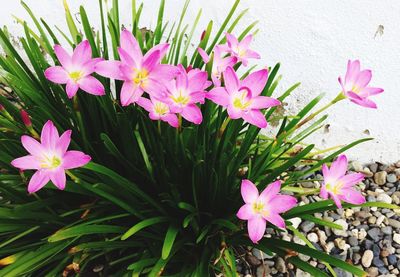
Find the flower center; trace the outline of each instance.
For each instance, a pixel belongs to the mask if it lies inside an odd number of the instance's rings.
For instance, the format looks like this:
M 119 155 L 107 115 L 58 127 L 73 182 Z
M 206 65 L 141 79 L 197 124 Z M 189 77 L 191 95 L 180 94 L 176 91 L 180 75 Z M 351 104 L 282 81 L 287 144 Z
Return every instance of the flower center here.
M 180 91 L 179 89 L 178 94 L 172 95 L 171 98 L 175 103 L 179 105 L 184 106 L 188 104 L 190 100 L 190 97 L 188 95 L 184 95 L 184 93 L 181 89 Z
M 243 110 L 244 110 L 248 109 L 252 102 L 252 100 L 250 96 L 249 98 L 249 93 L 250 93 L 249 89 L 245 88 L 242 88 L 239 92 L 237 96 L 234 98 L 233 102 L 233 106 L 238 109 Z
M 326 190 L 336 195 L 340 193 L 343 186 L 343 183 L 339 182 L 336 183 L 332 185 L 331 183 L 326 184 Z
M 84 75 L 82 71 L 72 71 L 74 72 L 70 72 L 69 75 L 70 79 L 74 81 L 75 83 L 79 81 L 83 76 Z
M 265 208 L 265 204 L 259 201 L 258 202 L 254 202 L 252 206 L 254 213 L 257 214 L 264 216 L 268 216 L 269 215 L 269 211 L 266 209 Z
M 42 159 L 41 162 L 40 167 L 46 169 L 54 169 L 60 166 L 61 164 L 61 159 L 55 155 L 51 155 L 49 156 L 45 155 Z
M 162 116 L 168 113 L 169 111 L 169 106 L 164 103 L 160 102 L 156 102 L 154 105 L 154 112 L 159 115 Z
M 351 90 L 353 92 L 357 94 L 361 91 L 360 87 L 359 87 L 355 85 L 354 84 Z
M 135 70 L 136 73 L 133 79 L 133 82 L 138 85 L 140 85 L 147 81 L 149 73 L 148 72 L 146 69 L 142 69 L 140 70 Z
M 239 47 L 236 47 L 234 50 L 234 51 L 238 57 L 243 58 L 246 54 L 247 51 L 245 51 L 247 50 Z

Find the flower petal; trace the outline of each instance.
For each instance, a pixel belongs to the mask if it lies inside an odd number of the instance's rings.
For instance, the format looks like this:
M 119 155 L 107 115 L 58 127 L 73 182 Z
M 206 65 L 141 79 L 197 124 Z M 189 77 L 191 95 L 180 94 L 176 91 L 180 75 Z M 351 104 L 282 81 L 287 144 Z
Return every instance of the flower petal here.
M 100 61 L 102 62 L 98 62 L 95 66 L 95 70 L 99 75 L 113 79 L 120 80 L 124 80 L 124 77 L 120 69 L 121 63 L 120 61 Z
M 345 155 L 340 155 L 332 164 L 330 168 L 330 174 L 331 178 L 333 178 L 337 179 L 345 175 L 347 170 L 348 163 L 347 158 Z
M 65 169 L 71 169 L 81 167 L 85 165 L 90 162 L 91 158 L 89 155 L 87 155 L 80 151 L 71 150 L 66 152 L 62 159 L 62 167 Z
M 324 184 L 322 184 L 320 191 L 320 192 L 319 196 L 323 199 L 328 199 L 328 193 L 326 189 L 326 185 Z
M 268 185 L 261 193 L 259 197 L 264 203 L 267 203 L 274 197 L 279 193 L 281 186 L 281 181 L 278 180 Z
M 167 81 L 171 80 L 175 77 L 178 72 L 176 66 L 165 64 L 157 64 L 153 69 L 151 73 L 152 76 L 157 76 L 157 80 L 163 80 Z
M 355 81 L 356 78 L 360 71 L 360 64 L 359 60 L 351 61 L 350 59 L 348 62 L 347 69 L 345 77 L 345 84 L 348 84 Z
M 195 124 L 200 124 L 202 121 L 202 114 L 200 108 L 194 104 L 190 104 L 183 108 L 182 112 L 181 113 L 182 117 L 189 121 L 194 123 Z
M 268 203 L 269 210 L 270 210 L 274 213 L 283 213 L 293 208 L 297 203 L 297 199 L 294 197 L 287 195 L 278 195 L 271 197 Z
M 80 65 L 85 63 L 91 59 L 92 55 L 92 50 L 88 41 L 89 40 L 85 40 L 80 43 L 77 46 L 74 50 L 72 57 L 72 63 L 75 65 L 80 64 Z
M 242 118 L 247 122 L 258 127 L 259 128 L 265 128 L 269 125 L 268 124 L 264 115 L 261 111 L 257 110 L 251 110 L 247 112 L 245 112 L 242 114 Z
M 147 111 L 149 112 L 153 111 L 153 105 L 152 101 L 149 100 L 149 99 L 142 97 L 140 97 L 136 102 L 136 103 Z
M 268 77 L 268 71 L 267 69 L 263 69 L 254 72 L 250 74 L 244 79 L 242 81 L 241 85 L 247 87 L 251 90 L 252 94 L 252 96 L 256 96 L 260 95 L 266 85 Z
M 28 187 L 28 192 L 30 193 L 34 193 L 39 190 L 43 187 L 48 183 L 50 179 L 48 175 L 45 171 L 41 170 L 37 170 L 32 176 L 29 182 Z
M 92 76 L 86 76 L 78 81 L 79 87 L 84 91 L 85 91 L 90 94 L 101 96 L 101 95 L 105 95 L 105 91 L 104 87 L 101 82 Z
M 365 203 L 366 201 L 365 197 L 358 191 L 354 189 L 348 188 L 344 189 L 342 189 L 342 194 L 341 196 L 342 200 L 348 203 L 358 205 Z
M 264 235 L 266 227 L 266 221 L 260 216 L 256 216 L 249 220 L 248 221 L 248 230 L 249 236 L 253 243 L 257 243 Z
M 53 66 L 48 68 L 47 68 L 44 73 L 45 77 L 49 80 L 55 83 L 60 84 L 66 84 L 69 79 L 68 73 L 65 71 L 63 67 L 59 66 Z
M 121 105 L 123 106 L 127 106 L 130 104 L 134 103 L 142 96 L 143 92 L 144 91 L 133 82 L 127 81 L 126 81 L 122 84 L 120 99 L 121 97 Z
M 254 210 L 253 212 L 252 205 L 250 204 L 246 204 L 242 206 L 237 213 L 237 217 L 242 220 L 248 220 L 254 217 L 255 215 Z
M 66 88 L 66 92 L 69 99 L 73 98 L 76 94 L 79 88 L 79 85 L 76 83 L 70 80 L 67 83 Z
M 122 47 L 118 48 L 118 52 L 122 62 L 123 63 L 127 65 L 132 68 L 137 68 L 138 66 L 134 60 L 130 55 L 130 54 L 126 52 Z
M 198 46 L 197 50 L 203 61 L 203 62 L 207 64 L 210 60 L 210 56 L 207 54 L 205 50 L 199 47 Z
M 137 41 L 131 32 L 126 29 L 121 32 L 120 42 L 121 44 L 121 48 L 125 50 L 134 60 L 137 65 L 141 63 L 142 57 L 142 52 L 140 47 Z
M 218 87 L 214 88 L 205 94 L 205 97 L 208 99 L 221 106 L 226 107 L 228 106 L 230 102 L 230 98 L 225 88 L 223 87 Z
M 23 146 L 31 155 L 36 156 L 41 156 L 44 150 L 43 146 L 36 140 L 30 136 L 24 135 L 21 138 L 21 142 Z
M 264 96 L 257 96 L 252 99 L 251 109 L 263 109 L 276 106 L 281 105 L 281 102 L 278 100 L 270 97 Z
M 142 67 L 148 71 L 148 72 L 152 71 L 152 70 L 156 65 L 160 63 L 160 51 L 155 51 L 148 56 L 143 59 Z
M 367 108 L 371 108 L 376 109 L 377 107 L 376 103 L 368 99 L 365 98 L 360 100 L 358 99 L 350 99 L 350 101 L 356 104 Z
M 285 229 L 286 227 L 285 222 L 281 216 L 278 214 L 272 213 L 265 217 L 265 218 L 267 221 L 276 226 L 280 228 Z
M 250 181 L 246 179 L 243 179 L 241 183 L 241 194 L 243 199 L 246 204 L 251 204 L 257 200 L 259 196 L 258 190 L 256 186 Z
M 69 146 L 71 140 L 71 136 L 72 132 L 71 130 L 67 130 L 61 135 L 56 145 L 56 147 L 60 155 L 64 155 L 64 154 L 67 150 Z
M 166 122 L 170 125 L 175 128 L 178 128 L 179 126 L 179 122 L 178 117 L 174 114 L 170 113 L 170 114 L 165 115 L 161 117 L 161 120 Z
M 31 155 L 27 155 L 13 160 L 11 163 L 14 167 L 24 170 L 37 169 L 41 168 L 40 167 L 40 162 L 37 158 L 37 157 Z
M 335 195 L 330 193 L 331 196 L 334 202 L 339 209 L 343 208 L 342 207 L 341 201 L 338 195 Z
M 367 86 L 370 81 L 372 77 L 372 71 L 370 70 L 363 70 L 358 74 L 357 79 L 355 82 L 355 85 L 360 88 L 363 88 Z
M 148 58 L 149 56 L 153 54 L 153 52 L 159 51 L 160 60 L 164 57 L 167 52 L 169 48 L 169 44 L 167 43 L 161 43 L 151 48 L 144 56 L 144 60 Z
M 233 68 L 229 66 L 229 68 L 228 66 L 223 74 L 226 89 L 229 95 L 230 94 L 231 94 L 238 91 L 239 87 L 239 80 Z
M 41 143 L 44 148 L 53 150 L 54 148 L 55 150 L 56 143 L 57 143 L 59 139 L 59 135 L 57 130 L 55 126 L 52 121 L 48 120 L 43 127 L 41 133 Z
M 59 45 L 55 45 L 54 47 L 54 51 L 57 57 L 57 58 L 62 66 L 62 67 L 67 68 L 68 68 L 71 66 L 72 60 L 71 56 L 69 55 L 63 47 Z
M 339 179 L 339 182 L 343 183 L 345 185 L 342 187 L 346 188 L 351 187 L 360 182 L 364 179 L 364 174 L 360 173 L 351 173 L 353 174 L 348 174 L 344 176 Z
M 49 172 L 50 178 L 50 179 L 56 187 L 60 189 L 60 190 L 64 190 L 65 189 L 66 181 L 66 177 L 65 172 L 63 168 L 60 167 L 58 168 L 50 173 Z

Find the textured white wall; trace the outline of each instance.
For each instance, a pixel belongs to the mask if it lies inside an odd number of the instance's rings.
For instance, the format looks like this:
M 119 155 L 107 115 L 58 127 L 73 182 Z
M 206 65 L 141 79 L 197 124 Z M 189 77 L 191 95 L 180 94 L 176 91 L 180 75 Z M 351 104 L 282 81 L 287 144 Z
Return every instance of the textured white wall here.
M 400 2 L 396 0 L 377 1 L 371 0 L 329 1 L 307 0 L 292 1 L 288 0 L 247 0 L 240 3 L 239 10 L 251 8 L 240 27 L 259 19 L 259 32 L 252 47 L 262 54 L 260 65 L 273 65 L 277 62 L 281 62 L 281 72 L 283 78 L 278 90 L 282 91 L 299 80 L 303 84 L 289 100 L 289 110 L 295 112 L 313 97 L 322 92 L 326 93 L 324 104 L 334 97 L 340 90 L 337 77 L 344 74 L 346 65 L 348 59 L 361 59 L 362 66 L 373 70 L 372 85 L 385 88 L 385 93 L 374 98 L 379 106 L 378 110 L 365 109 L 348 102 L 342 102 L 331 109 L 328 121 L 330 128 L 329 133 L 320 132 L 310 140 L 322 147 L 328 147 L 349 142 L 365 136 L 364 131 L 368 130 L 374 141 L 366 143 L 348 152 L 352 158 L 365 162 L 374 160 L 392 162 L 400 159 L 400 91 Z M 211 18 L 217 26 L 221 24 L 233 0 L 192 0 L 188 10 L 186 22 L 192 22 L 199 9 L 203 8 L 203 14 L 199 26 L 198 34 Z M 62 6 L 62 0 L 25 0 L 35 13 L 52 25 L 57 25 L 67 31 Z M 16 24 L 11 15 L 26 19 L 29 17 L 17 1 L 8 1 L 0 10 L 0 25 L 7 25 L 13 34 L 21 34 L 21 27 Z M 79 5 L 84 4 L 92 23 L 99 22 L 97 11 L 98 0 L 69 0 L 71 11 L 77 12 Z M 143 26 L 155 26 L 158 4 L 156 0 L 147 0 L 142 18 Z M 167 0 L 165 19 L 176 20 L 184 0 Z M 127 26 L 130 22 L 130 0 L 120 0 L 122 20 Z M 383 33 L 376 33 L 381 24 L 384 28 Z

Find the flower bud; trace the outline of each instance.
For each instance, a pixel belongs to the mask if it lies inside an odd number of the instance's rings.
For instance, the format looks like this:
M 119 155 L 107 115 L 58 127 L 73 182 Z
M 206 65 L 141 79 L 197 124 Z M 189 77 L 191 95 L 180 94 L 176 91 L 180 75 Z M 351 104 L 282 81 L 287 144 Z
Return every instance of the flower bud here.
M 201 35 L 200 40 L 201 41 L 204 39 L 206 32 L 205 30 L 204 30 Z
M 22 109 L 20 112 L 21 117 L 23 122 L 26 127 L 31 127 L 32 125 L 32 123 L 29 115 L 26 111 Z

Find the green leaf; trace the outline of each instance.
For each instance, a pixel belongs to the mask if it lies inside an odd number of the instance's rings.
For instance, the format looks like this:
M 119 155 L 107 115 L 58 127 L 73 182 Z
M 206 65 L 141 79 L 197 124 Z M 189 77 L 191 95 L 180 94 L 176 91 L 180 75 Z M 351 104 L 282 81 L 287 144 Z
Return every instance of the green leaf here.
M 161 223 L 169 221 L 170 220 L 166 217 L 154 217 L 152 218 L 151 218 L 141 221 L 133 226 L 127 231 L 122 235 L 121 240 L 125 240 L 138 232 L 143 229 L 150 226 Z
M 167 231 L 164 241 L 162 249 L 162 259 L 166 260 L 169 256 L 173 245 L 176 237 L 178 233 L 179 229 L 173 225 L 170 225 Z
M 109 225 L 88 225 L 78 226 L 80 225 L 76 226 L 65 229 L 60 230 L 55 233 L 48 238 L 49 243 L 50 242 L 54 242 L 67 239 L 70 238 L 77 237 L 85 235 L 99 234 L 120 233 L 124 232 L 127 229 L 124 227 Z

